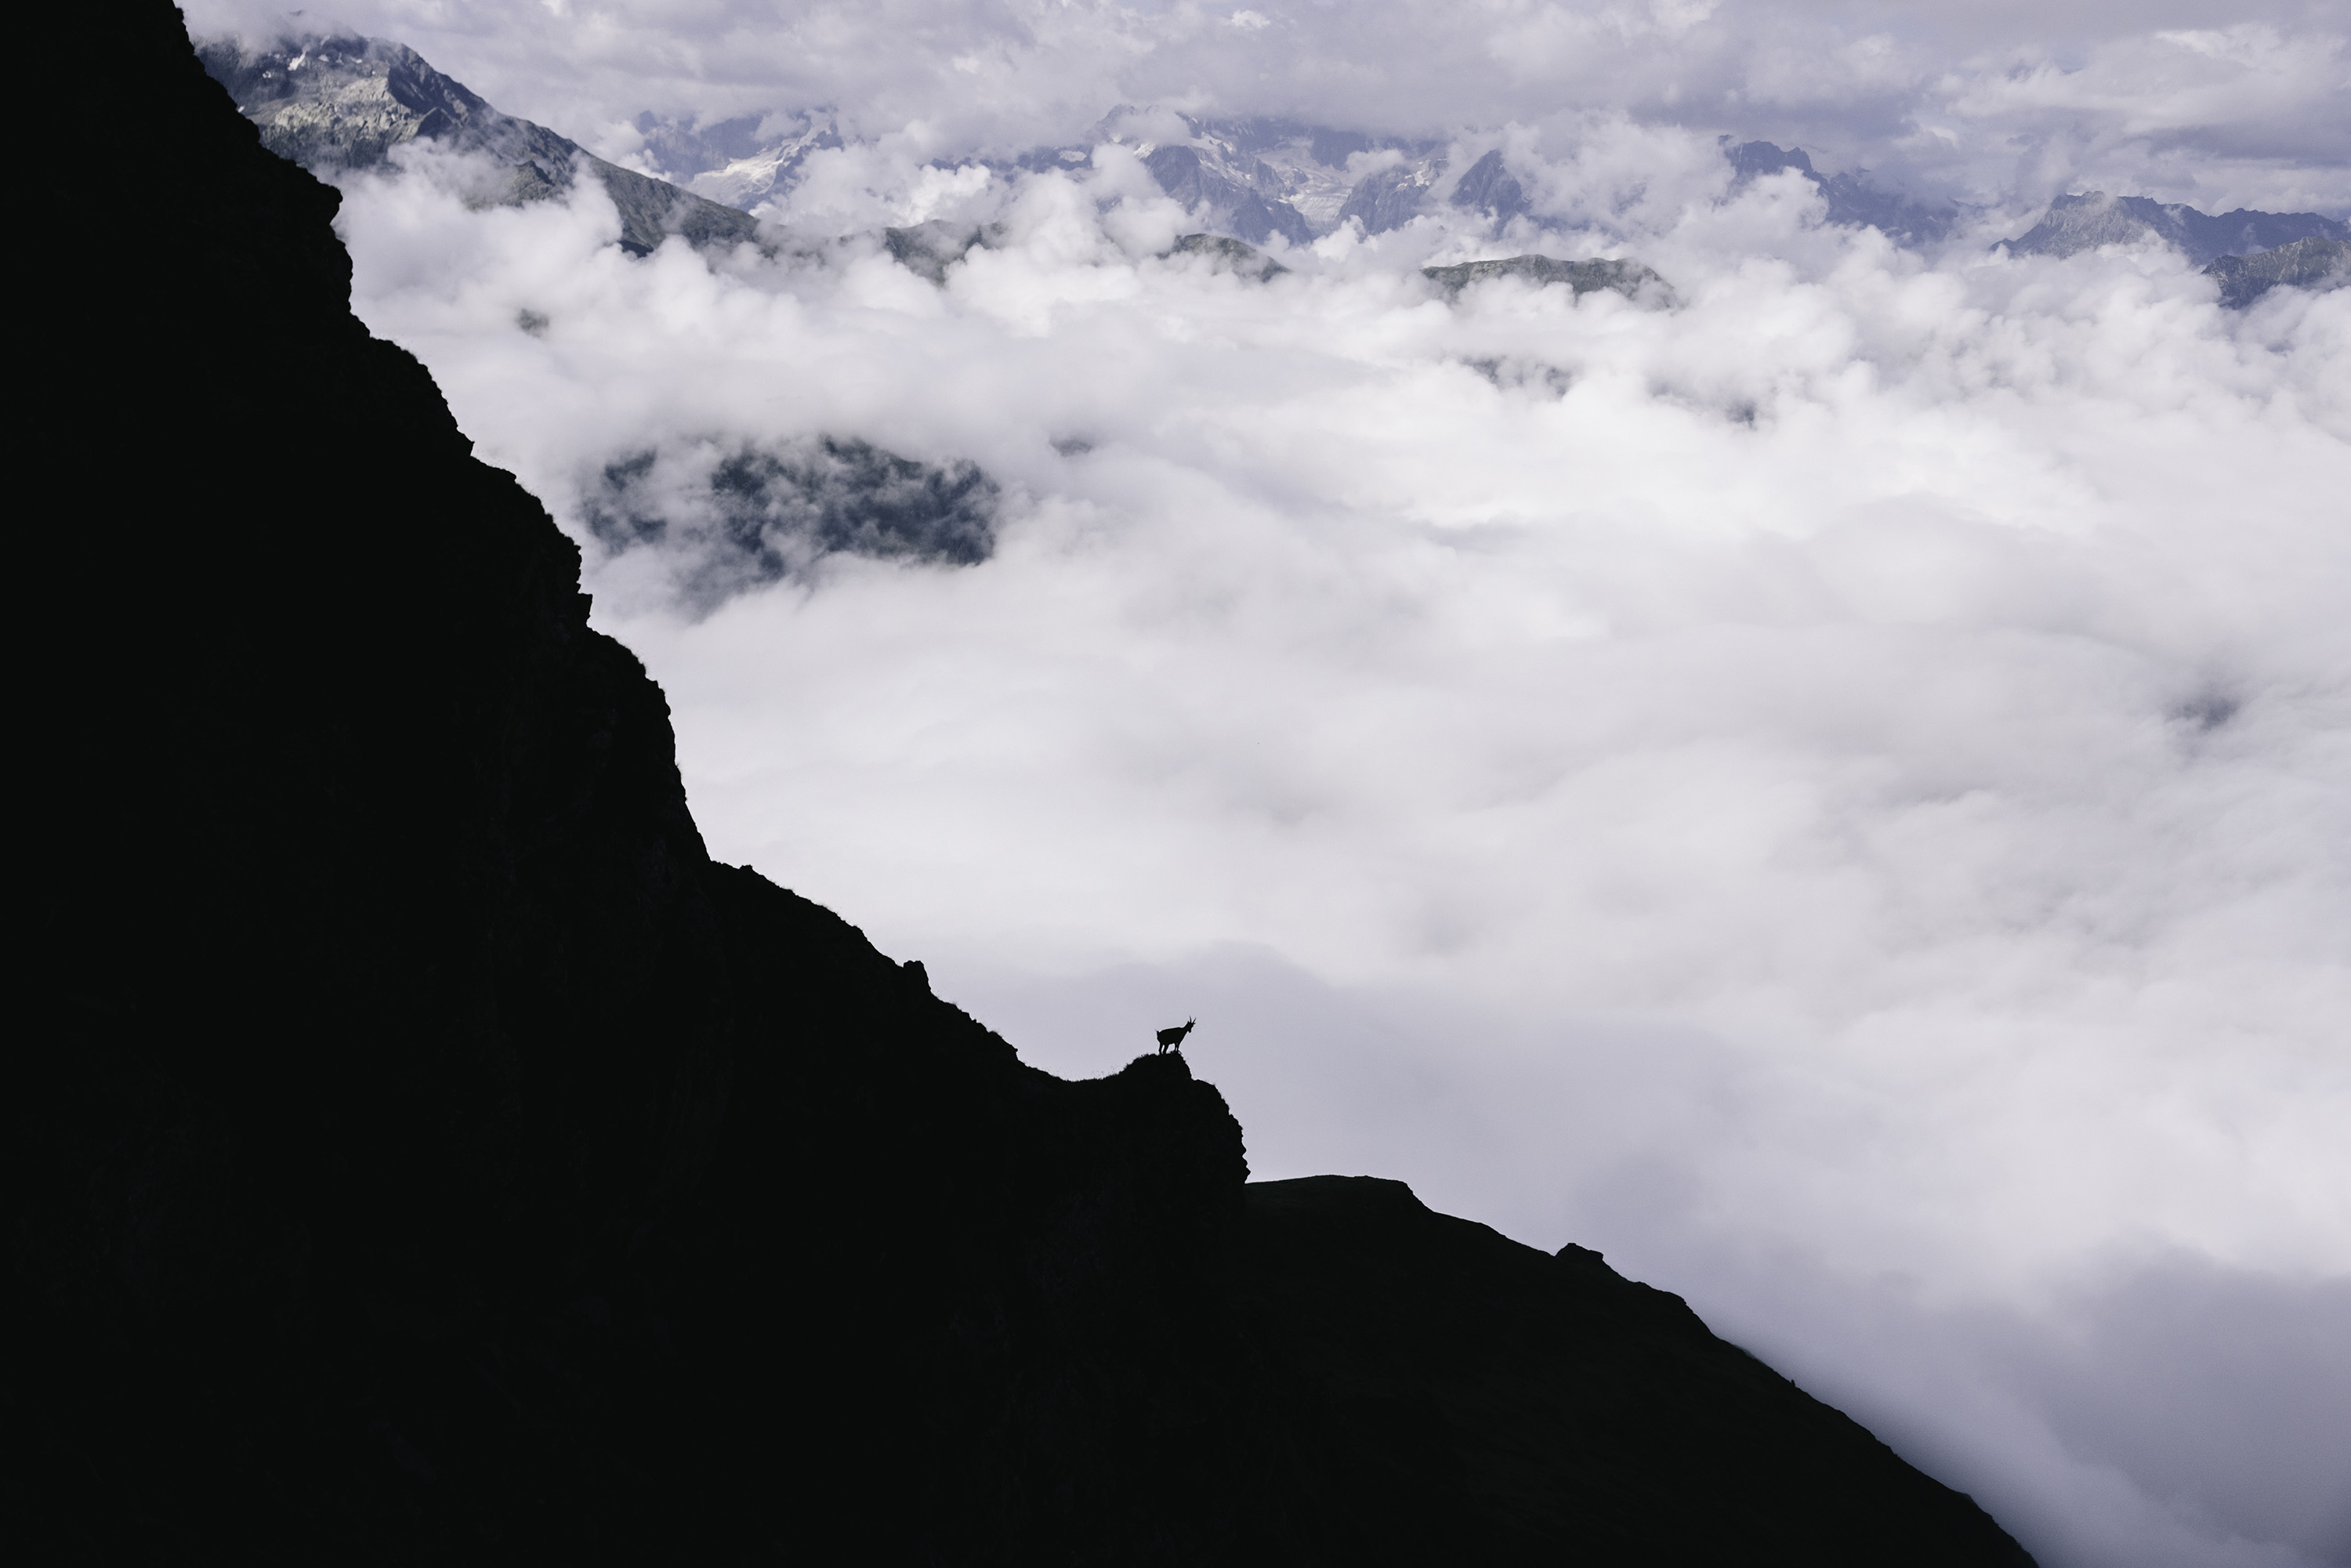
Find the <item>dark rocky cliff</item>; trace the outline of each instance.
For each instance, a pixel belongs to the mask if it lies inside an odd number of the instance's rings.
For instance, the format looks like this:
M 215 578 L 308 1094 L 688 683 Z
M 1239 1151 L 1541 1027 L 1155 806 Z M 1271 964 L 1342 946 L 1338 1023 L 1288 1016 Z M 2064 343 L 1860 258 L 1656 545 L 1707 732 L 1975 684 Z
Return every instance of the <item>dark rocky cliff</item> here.
M 684 806 L 664 699 L 629 653 L 588 628 L 575 549 L 509 476 L 475 463 L 421 366 L 352 319 L 331 191 L 270 153 L 198 66 L 168 5 L 122 5 L 99 41 L 133 110 L 99 129 L 108 158 L 174 149 L 152 253 L 99 246 L 29 330 L 42 411 L 27 452 L 60 482 L 24 531 L 56 620 L 36 674 L 32 1015 L 5 1061 L 6 1323 L 0 1510 L 18 1560 L 113 1562 L 733 1562 L 806 1556 L 965 1563 L 1513 1560 L 2010 1563 L 2027 1561 L 1983 1514 L 1710 1334 L 1672 1298 L 1425 1211 L 1390 1183 L 1248 1186 L 1239 1127 L 1176 1056 L 1078 1084 L 1045 1076 L 832 914 L 707 855 Z

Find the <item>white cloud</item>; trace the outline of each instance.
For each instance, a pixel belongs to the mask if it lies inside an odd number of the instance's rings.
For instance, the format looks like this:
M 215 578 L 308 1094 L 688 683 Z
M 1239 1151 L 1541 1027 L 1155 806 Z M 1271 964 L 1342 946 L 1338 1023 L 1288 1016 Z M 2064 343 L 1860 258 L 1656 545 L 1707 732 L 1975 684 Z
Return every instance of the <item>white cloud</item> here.
M 2344 193 L 2317 12 L 2221 25 L 2084 11 L 2064 62 L 1974 33 L 1953 42 L 1880 10 L 1803 76 L 1804 16 L 1488 6 L 1449 39 L 1410 7 L 1360 7 L 1364 43 L 1340 48 L 1312 8 L 1263 7 L 1280 24 L 1239 39 L 1208 11 L 926 13 L 908 65 L 846 9 L 791 12 L 791 46 L 845 65 L 836 99 L 890 136 L 813 159 L 787 211 L 821 259 L 623 258 L 592 187 L 571 207 L 468 211 L 449 180 L 355 181 L 345 211 L 362 315 L 426 360 L 486 458 L 513 468 L 569 523 L 597 465 L 661 443 L 832 434 L 990 471 L 1008 497 L 997 558 L 962 571 L 850 559 L 693 620 L 642 551 L 595 568 L 601 615 L 668 688 L 696 811 L 716 850 L 838 907 L 1052 1069 L 1102 1071 L 1190 1012 L 1196 1064 L 1234 1097 L 1261 1174 L 1374 1169 L 1538 1244 L 1596 1243 L 1978 1494 L 2056 1563 L 2313 1563 L 2341 1552 L 2345 1525 L 2294 1490 L 2351 1469 L 2351 1442 L 2319 1420 L 2254 1421 L 2287 1373 L 2224 1375 L 2244 1336 L 2336 1344 L 2351 1256 L 2351 290 L 2227 312 L 2181 260 L 2153 252 L 2013 262 L 1985 252 L 2064 171 L 2121 170 L 2150 191 Z M 1117 150 L 1087 176 L 1002 180 L 923 167 L 975 126 L 1043 123 L 1052 62 L 1094 61 L 1086 89 L 1194 83 L 1232 103 L 1256 89 L 1202 63 L 1241 46 L 1301 96 L 1413 79 L 1401 115 L 1460 110 L 1489 43 L 1552 29 L 1551 92 L 1589 102 L 1525 113 L 1507 134 L 1531 195 L 1581 225 L 1560 249 L 1639 256 L 1673 283 L 1677 309 L 1496 284 L 1448 307 L 1411 269 L 1477 243 L 1439 225 L 1318 244 L 1269 286 L 1157 258 L 1181 216 Z M 1958 128 L 1954 169 L 2000 205 L 1938 259 L 1831 228 L 1794 179 L 1729 193 L 1711 120 L 1656 111 L 1668 78 L 1866 127 L 1930 110 Z M 579 33 L 485 32 L 486 60 L 555 37 L 558 85 L 618 120 L 651 94 L 708 88 L 721 37 L 754 108 L 789 87 L 747 10 L 672 39 L 618 6 Z M 931 215 L 1005 225 L 935 288 L 842 232 Z M 386 14 L 371 21 L 508 107 L 576 131 Z M 905 112 L 904 98 L 978 48 L 987 86 Z M 2243 1426 L 2254 1468 L 2196 1436 L 2190 1419 Z M 2296 1351 L 2306 1387 L 2338 1386 L 2341 1360 Z

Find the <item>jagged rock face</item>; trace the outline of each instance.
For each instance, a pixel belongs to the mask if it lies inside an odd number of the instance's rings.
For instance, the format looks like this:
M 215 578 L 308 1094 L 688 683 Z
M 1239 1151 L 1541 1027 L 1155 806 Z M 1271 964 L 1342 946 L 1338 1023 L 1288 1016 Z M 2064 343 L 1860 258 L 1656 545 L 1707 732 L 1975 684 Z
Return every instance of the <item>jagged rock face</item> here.
M 810 155 L 847 145 L 831 116 L 822 111 L 802 112 L 791 132 L 762 141 L 758 130 L 774 117 L 755 115 L 699 126 L 646 112 L 638 117 L 635 127 L 644 138 L 644 149 L 664 173 L 701 197 L 747 212 L 774 198 L 789 194 Z
M 352 36 L 284 40 L 270 48 L 247 51 L 232 40 L 209 40 L 197 51 L 206 68 L 261 130 L 264 146 L 313 170 L 336 166 L 366 167 L 381 162 L 394 147 L 420 137 L 490 152 L 505 162 L 540 161 L 542 181 L 568 183 L 576 146 L 538 126 L 507 118 L 402 45 Z
M 1286 202 L 1267 199 L 1253 184 L 1240 183 L 1205 161 L 1198 150 L 1190 146 L 1171 145 L 1156 148 L 1144 160 L 1145 166 L 1164 191 L 1189 211 L 1204 212 L 1245 242 L 1260 245 L 1278 234 L 1295 246 L 1311 243 L 1313 233 L 1304 217 Z
M 1494 279 L 1515 278 L 1538 287 L 1557 284 L 1567 286 L 1576 297 L 1605 289 L 1636 299 L 1647 296 L 1669 303 L 1671 290 L 1654 270 L 1625 258 L 1604 258 L 1568 262 L 1536 254 L 1499 259 L 1422 268 L 1422 273 L 1452 298 L 1472 285 Z
M 1486 214 L 1497 234 L 1512 219 L 1531 211 L 1520 181 L 1510 173 L 1499 149 L 1485 153 L 1463 174 L 1448 200 L 1457 207 Z
M 1444 167 L 1441 161 L 1420 166 L 1402 165 L 1368 175 L 1351 192 L 1340 214 L 1341 223 L 1353 220 L 1362 225 L 1365 235 L 1375 235 L 1405 226 L 1417 214 L 1430 184 Z
M 2351 225 L 2311 213 L 2283 214 L 2240 209 L 2215 217 L 2181 204 L 2162 204 L 2144 197 L 2113 197 L 2094 192 L 2058 196 L 2039 224 L 2009 245 L 2012 254 L 2063 257 L 2107 245 L 2167 244 L 2182 250 L 2199 267 L 2222 255 L 2268 250 L 2305 238 L 2351 241 Z
M 2351 242 L 2314 236 L 2302 239 L 2252 256 L 2220 256 L 2203 270 L 2220 283 L 2221 303 L 2231 308 L 2242 308 L 2273 288 L 2283 286 L 2321 292 L 2351 284 Z
M 352 319 L 333 191 L 270 152 L 199 68 L 167 4 L 123 6 L 104 40 L 132 110 L 98 128 L 99 154 L 124 163 L 168 141 L 178 172 L 153 202 L 172 265 L 115 246 L 76 269 L 32 368 L 51 398 L 37 449 L 78 487 L 38 539 L 37 580 L 85 590 L 73 640 L 36 694 L 44 827 L 64 849 L 35 879 L 37 1029 L 0 1062 L 11 1344 L 4 1370 L 11 1530 L 68 1562 L 640 1563 L 793 1559 L 831 1540 L 873 1562 L 1412 1563 L 1574 1554 L 1633 1533 L 1645 1563 L 1716 1564 L 1770 1547 L 1807 1563 L 2017 1564 L 2022 1555 L 1983 1516 L 1713 1339 L 1683 1308 L 1581 1256 L 1554 1260 L 1422 1209 L 1388 1183 L 1250 1192 L 1240 1127 L 1177 1054 L 1080 1084 L 1043 1075 L 834 915 L 706 853 L 684 805 L 664 700 L 630 653 L 588 627 L 575 550 L 510 477 L 476 463 L 422 368 Z
M 503 172 L 503 184 L 487 198 L 510 204 L 547 199 L 569 191 L 582 169 L 599 180 L 621 214 L 623 248 L 645 255 L 674 232 L 698 245 L 757 242 L 757 225 L 746 215 L 674 186 L 607 162 L 545 127 L 501 112 L 402 45 L 355 36 L 313 37 L 248 51 L 234 40 L 208 40 L 197 51 L 204 68 L 256 125 L 269 149 L 319 173 L 378 165 L 398 146 L 419 140 L 479 156 Z
M 1813 180 L 1820 179 L 1809 156 L 1800 149 L 1784 149 L 1765 141 L 1753 141 L 1725 147 L 1724 156 L 1734 169 L 1736 180 L 1742 183 L 1779 172 L 1792 171 Z

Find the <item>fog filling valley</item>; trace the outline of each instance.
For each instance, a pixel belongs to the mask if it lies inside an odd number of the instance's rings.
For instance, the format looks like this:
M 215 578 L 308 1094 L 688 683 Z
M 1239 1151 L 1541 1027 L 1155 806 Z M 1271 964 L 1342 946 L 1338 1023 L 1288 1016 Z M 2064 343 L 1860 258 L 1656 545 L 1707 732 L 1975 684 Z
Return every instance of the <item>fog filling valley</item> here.
M 341 182 L 360 317 L 424 361 L 484 459 L 515 472 L 585 548 L 597 618 L 666 688 L 692 805 L 713 852 L 833 907 L 1048 1071 L 1101 1075 L 1196 1014 L 1188 1056 L 1240 1117 L 1256 1176 L 1375 1173 L 1537 1247 L 1594 1246 L 1982 1503 L 2048 1565 L 2351 1563 L 2351 290 L 2276 289 L 2239 311 L 2177 250 L 2114 246 L 2058 259 L 1999 250 L 2063 193 L 2095 189 L 2200 206 L 2351 214 L 2351 11 L 2343 6 L 1980 7 L 1959 18 L 1886 5 L 946 5 L 442 7 L 385 0 L 334 14 L 620 163 L 670 176 L 646 127 L 826 110 L 841 130 L 759 214 L 773 246 L 628 256 L 604 193 L 486 208 L 464 162 L 418 146 Z M 1442 202 L 1401 228 L 1266 246 L 1287 270 L 1261 280 L 1174 242 L 1202 226 L 1154 181 L 1140 150 L 1182 111 L 1319 123 L 1440 145 L 1452 175 L 1504 148 L 1531 210 L 1504 232 Z M 1922 248 L 1825 221 L 1820 190 L 1793 172 L 1737 181 L 1722 137 L 1772 139 L 1954 215 Z M 1633 296 L 1494 279 L 1447 297 L 1420 267 L 1521 253 L 1635 258 L 1664 281 Z M 1123 104 L 1136 135 L 1074 168 L 1007 172 L 1012 153 L 1075 139 Z M 883 228 L 929 223 L 986 239 L 932 279 L 893 255 Z M 189 6 L 193 31 L 268 37 L 283 17 L 225 0 Z

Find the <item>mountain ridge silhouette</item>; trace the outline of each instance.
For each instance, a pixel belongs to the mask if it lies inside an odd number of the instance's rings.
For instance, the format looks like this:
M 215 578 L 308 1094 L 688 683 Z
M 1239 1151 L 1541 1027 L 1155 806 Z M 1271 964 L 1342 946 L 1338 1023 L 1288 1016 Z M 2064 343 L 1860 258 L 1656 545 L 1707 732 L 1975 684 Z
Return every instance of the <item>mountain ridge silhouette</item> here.
M 78 591 L 69 633 L 40 679 L 34 1028 L 5 1064 L 10 1337 L 0 1506 L 52 1561 L 755 1562 L 823 1551 L 882 1563 L 1505 1562 L 1571 1552 L 1645 1563 L 2029 1563 L 1989 1516 L 1593 1253 L 1541 1254 L 1366 1177 L 1250 1185 L 1240 1126 L 1174 1051 L 1085 1082 L 1046 1075 L 833 913 L 708 854 L 685 803 L 665 701 L 632 653 L 589 627 L 576 549 L 511 476 L 476 462 L 421 364 L 353 319 L 333 191 L 271 152 L 199 65 L 170 5 L 147 0 L 112 14 L 102 41 L 137 110 L 99 129 L 104 156 L 175 149 L 155 216 L 169 254 L 99 250 L 33 333 L 41 454 L 78 486 L 35 539 L 37 580 Z

